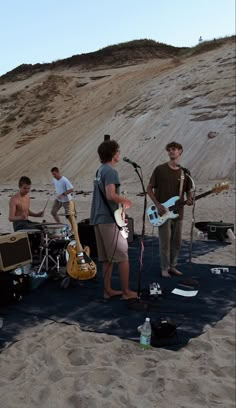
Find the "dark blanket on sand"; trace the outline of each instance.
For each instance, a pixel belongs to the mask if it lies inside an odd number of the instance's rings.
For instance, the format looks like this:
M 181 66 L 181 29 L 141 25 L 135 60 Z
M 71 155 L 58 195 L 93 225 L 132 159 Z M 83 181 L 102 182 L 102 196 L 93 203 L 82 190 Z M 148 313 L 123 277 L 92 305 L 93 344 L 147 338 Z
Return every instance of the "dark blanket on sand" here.
M 152 323 L 167 318 L 175 322 L 177 327 L 176 333 L 170 337 L 160 337 L 154 344 L 158 346 L 176 350 L 187 344 L 190 339 L 199 336 L 203 331 L 205 325 L 213 325 L 224 317 L 235 305 L 235 289 L 236 268 L 232 267 L 218 275 L 212 273 L 210 269 L 221 265 L 194 264 L 189 262 L 189 242 L 183 242 L 178 268 L 183 272 L 183 276 L 168 278 L 161 278 L 160 273 L 158 239 L 154 237 L 145 236 L 144 242 L 143 264 L 140 268 L 141 241 L 139 237 L 129 245 L 130 265 L 130 286 L 131 290 L 137 290 L 140 281 L 141 297 L 140 301 L 136 302 L 115 299 L 103 300 L 101 267 L 98 262 L 98 271 L 97 276 L 94 280 L 80 282 L 76 281 L 74 285 L 66 289 L 60 288 L 60 280 L 49 279 L 36 289 L 32 291 L 19 303 L 2 308 L 0 314 L 3 318 L 3 326 L 0 330 L 0 347 L 5 347 L 14 341 L 15 336 L 19 334 L 22 327 L 32 327 L 35 323 L 53 321 L 69 324 L 79 323 L 80 327 L 84 330 L 115 335 L 125 339 L 139 340 L 138 326 L 144 322 L 146 316 L 150 316 Z M 213 241 L 195 241 L 192 246 L 192 257 L 197 257 L 226 244 Z M 149 285 L 153 282 L 158 282 L 162 290 L 162 295 L 154 298 L 149 296 Z M 199 290 L 195 297 L 183 297 L 171 293 L 174 288 L 185 290 Z M 115 267 L 113 274 L 113 289 L 120 289 L 118 272 Z M 141 280 L 139 280 L 141 270 Z

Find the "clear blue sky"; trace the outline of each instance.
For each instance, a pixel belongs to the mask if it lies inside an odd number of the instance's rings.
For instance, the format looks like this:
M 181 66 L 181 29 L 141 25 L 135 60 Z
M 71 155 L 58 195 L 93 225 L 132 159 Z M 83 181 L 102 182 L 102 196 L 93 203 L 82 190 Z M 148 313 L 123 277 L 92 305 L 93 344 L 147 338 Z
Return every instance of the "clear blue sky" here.
M 0 75 L 24 63 L 32 64 L 37 63 L 50 62 L 77 54 L 95 51 L 106 46 L 132 40 L 145 38 L 176 46 L 195 46 L 202 35 L 203 41 L 235 34 L 235 0 L 0 0 Z

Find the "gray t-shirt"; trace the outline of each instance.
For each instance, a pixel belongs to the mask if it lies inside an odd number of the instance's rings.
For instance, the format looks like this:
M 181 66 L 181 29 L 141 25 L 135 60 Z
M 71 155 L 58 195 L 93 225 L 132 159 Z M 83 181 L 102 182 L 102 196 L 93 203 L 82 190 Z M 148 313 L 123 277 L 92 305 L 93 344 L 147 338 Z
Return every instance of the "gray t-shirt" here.
M 102 224 L 115 223 L 115 221 L 111 214 L 107 205 L 108 204 L 113 212 L 118 208 L 118 204 L 117 204 L 102 197 L 102 191 L 101 193 L 100 188 L 106 196 L 105 187 L 110 184 L 115 184 L 116 193 L 119 194 L 120 183 L 118 173 L 114 168 L 107 164 L 102 164 L 99 168 L 96 174 L 94 181 L 94 188 L 92 202 L 90 218 L 90 224 L 93 225 Z M 105 202 L 103 201 L 107 201 L 107 204 Z

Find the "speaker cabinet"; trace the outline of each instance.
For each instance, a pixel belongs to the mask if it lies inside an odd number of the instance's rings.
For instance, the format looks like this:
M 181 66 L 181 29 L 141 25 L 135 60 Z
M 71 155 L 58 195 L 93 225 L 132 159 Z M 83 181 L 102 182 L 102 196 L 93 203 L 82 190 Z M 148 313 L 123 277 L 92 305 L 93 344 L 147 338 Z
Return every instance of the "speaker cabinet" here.
M 134 222 L 133 218 L 129 217 L 127 217 L 128 221 L 128 226 L 127 224 L 129 232 L 128 237 L 128 243 L 130 243 L 134 241 Z
M 98 256 L 97 251 L 96 239 L 95 237 L 94 226 L 90 225 L 90 219 L 86 219 L 81 221 L 81 222 L 77 224 L 78 228 L 78 232 L 80 241 L 83 247 L 85 246 L 89 246 L 90 248 L 90 254 L 91 258 L 96 257 Z
M 16 233 L 1 235 L 0 238 L 0 270 L 4 272 L 14 269 L 18 267 L 23 266 L 32 262 L 32 257 L 31 250 L 27 233 L 15 232 Z

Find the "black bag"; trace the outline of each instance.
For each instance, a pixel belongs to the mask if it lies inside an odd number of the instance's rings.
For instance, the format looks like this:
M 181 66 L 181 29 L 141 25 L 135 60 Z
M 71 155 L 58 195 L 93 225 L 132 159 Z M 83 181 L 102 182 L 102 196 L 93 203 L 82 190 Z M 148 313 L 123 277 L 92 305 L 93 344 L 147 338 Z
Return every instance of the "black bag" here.
M 0 272 L 0 305 L 3 306 L 21 301 L 24 296 L 29 292 L 30 288 L 30 281 L 29 276 L 24 274 L 18 275 L 8 272 Z
M 205 222 L 196 222 L 195 225 L 196 228 L 205 233 L 207 233 L 207 236 L 209 240 L 214 240 L 223 242 L 228 238 L 227 234 L 227 230 L 230 229 L 234 232 L 234 224 L 232 223 L 224 223 L 223 221 L 217 222 L 203 221 Z
M 163 318 L 157 321 L 151 321 L 151 326 L 152 330 L 151 337 L 151 344 L 153 347 L 157 347 L 165 345 L 173 345 L 177 344 L 177 338 L 176 323 L 172 320 L 168 318 Z

